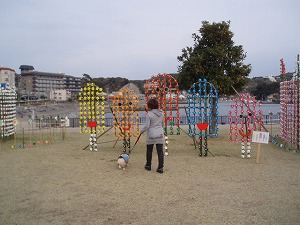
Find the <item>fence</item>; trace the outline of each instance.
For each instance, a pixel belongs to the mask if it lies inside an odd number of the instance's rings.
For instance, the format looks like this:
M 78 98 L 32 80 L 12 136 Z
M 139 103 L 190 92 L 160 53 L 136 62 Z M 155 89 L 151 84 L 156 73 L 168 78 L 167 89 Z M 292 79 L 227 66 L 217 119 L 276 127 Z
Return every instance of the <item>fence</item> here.
M 267 115 L 263 115 L 263 124 L 268 124 L 270 123 L 275 124 L 279 124 L 280 115 L 272 115 L 274 116 Z M 70 126 L 68 127 L 74 127 L 72 128 L 79 127 L 80 122 L 79 118 L 69 118 Z M 229 116 L 219 116 L 218 119 L 218 124 L 222 125 L 229 124 Z M 114 118 L 106 118 L 105 121 L 106 121 L 105 124 L 107 126 L 113 126 L 114 120 Z M 180 117 L 180 124 L 182 125 L 186 125 L 188 124 L 188 120 L 186 116 L 182 117 Z M 139 120 L 140 120 L 139 122 L 140 124 L 144 124 L 146 119 L 146 117 L 140 117 Z

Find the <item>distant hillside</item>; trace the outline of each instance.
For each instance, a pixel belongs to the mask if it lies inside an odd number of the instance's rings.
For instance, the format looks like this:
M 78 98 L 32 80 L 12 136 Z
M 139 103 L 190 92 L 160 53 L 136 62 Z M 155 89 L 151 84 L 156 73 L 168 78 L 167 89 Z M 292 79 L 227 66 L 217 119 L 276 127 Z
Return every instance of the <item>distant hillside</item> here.
M 144 86 L 145 82 L 149 79 L 139 80 L 129 80 L 126 78 L 116 77 L 114 78 L 94 78 L 93 81 L 97 86 L 104 88 L 104 91 L 108 93 L 118 91 L 124 86 L 129 83 L 132 83 L 137 86 L 140 92 L 140 93 L 144 93 Z M 176 79 L 177 79 L 178 75 L 179 74 L 168 74 L 171 75 Z
M 147 80 L 129 80 L 126 78 L 117 77 L 105 78 L 101 77 L 99 78 L 94 78 L 93 81 L 95 84 L 96 85 L 103 88 L 105 93 L 110 93 L 118 91 L 127 84 L 132 83 L 137 86 L 140 92 L 143 93 L 143 86 L 146 81 Z M 85 85 L 86 81 L 83 81 L 83 86 Z

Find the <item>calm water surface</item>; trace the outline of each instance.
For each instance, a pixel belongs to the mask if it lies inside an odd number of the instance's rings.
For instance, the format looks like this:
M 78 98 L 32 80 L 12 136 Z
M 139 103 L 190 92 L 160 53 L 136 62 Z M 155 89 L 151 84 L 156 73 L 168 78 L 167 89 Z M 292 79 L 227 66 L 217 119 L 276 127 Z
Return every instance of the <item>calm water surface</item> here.
M 259 107 L 256 107 L 256 111 L 257 110 L 261 109 L 263 115 L 269 115 L 269 111 L 273 113 L 273 115 L 277 115 L 280 111 L 280 104 L 263 104 Z M 230 106 L 236 103 L 231 101 L 229 102 L 219 102 L 218 104 L 218 108 L 219 116 L 229 116 L 229 114 L 228 112 L 233 110 Z M 180 108 L 180 115 L 182 116 L 186 116 L 186 114 L 184 108 Z M 144 111 L 140 111 L 139 115 L 140 117 L 144 117 L 145 116 L 145 112 Z M 106 113 L 106 118 L 112 118 L 112 114 L 110 113 Z M 188 104 L 180 104 L 180 107 L 188 106 Z M 253 108 L 250 104 L 251 109 L 253 109 Z

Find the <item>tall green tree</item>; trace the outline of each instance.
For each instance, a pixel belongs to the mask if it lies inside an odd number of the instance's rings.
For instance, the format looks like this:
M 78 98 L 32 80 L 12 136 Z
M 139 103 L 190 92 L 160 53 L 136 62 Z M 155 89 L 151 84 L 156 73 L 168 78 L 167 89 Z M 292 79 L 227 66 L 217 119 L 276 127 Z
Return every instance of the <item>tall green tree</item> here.
M 81 79 L 81 85 L 82 87 L 86 86 L 87 83 L 92 82 L 93 82 L 93 78 L 88 74 L 85 73 L 81 76 L 83 76 Z
M 92 82 L 93 80 L 93 78 L 88 74 L 84 73 L 82 79 L 83 80 L 87 82 Z
M 182 49 L 182 55 L 177 57 L 178 61 L 182 63 L 178 68 L 179 78 L 178 78 L 180 89 L 189 89 L 193 83 L 198 82 L 199 78 L 203 79 L 206 78 L 208 82 L 212 83 L 219 92 L 221 94 L 233 94 L 234 90 L 231 88 L 231 84 L 236 90 L 240 91 L 247 82 L 247 77 L 251 71 L 251 64 L 245 65 L 244 62 L 246 55 L 241 45 L 235 45 L 232 39 L 234 34 L 230 29 L 230 21 L 226 22 L 224 21 L 217 23 L 210 23 L 207 21 L 203 21 L 202 26 L 199 31 L 200 34 L 192 33 L 192 37 L 194 40 L 194 46 Z
M 280 83 L 278 82 L 261 82 L 263 83 L 259 83 L 256 87 L 256 89 L 251 92 L 250 93 L 255 96 L 257 100 L 261 100 L 265 101 L 267 97 L 268 96 L 272 94 L 278 94 L 279 96 L 280 90 Z

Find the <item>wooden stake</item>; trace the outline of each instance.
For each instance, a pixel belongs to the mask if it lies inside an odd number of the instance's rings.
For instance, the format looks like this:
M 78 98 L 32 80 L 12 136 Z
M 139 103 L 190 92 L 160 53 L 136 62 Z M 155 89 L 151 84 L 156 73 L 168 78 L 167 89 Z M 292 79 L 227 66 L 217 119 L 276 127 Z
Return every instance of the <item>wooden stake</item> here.
M 23 146 L 23 150 L 25 147 L 25 142 L 24 137 L 25 139 L 24 134 L 24 127 L 22 132 L 23 136 L 22 142 Z
M 260 162 L 261 152 L 261 143 L 258 143 L 257 159 L 256 162 L 258 164 Z
M 32 129 L 31 129 L 31 126 L 29 126 L 29 139 L 31 139 L 29 140 L 29 148 L 32 142 Z M 31 124 L 30 124 L 31 125 Z
M 15 127 L 14 140 L 14 148 L 17 148 L 16 143 L 16 129 Z

